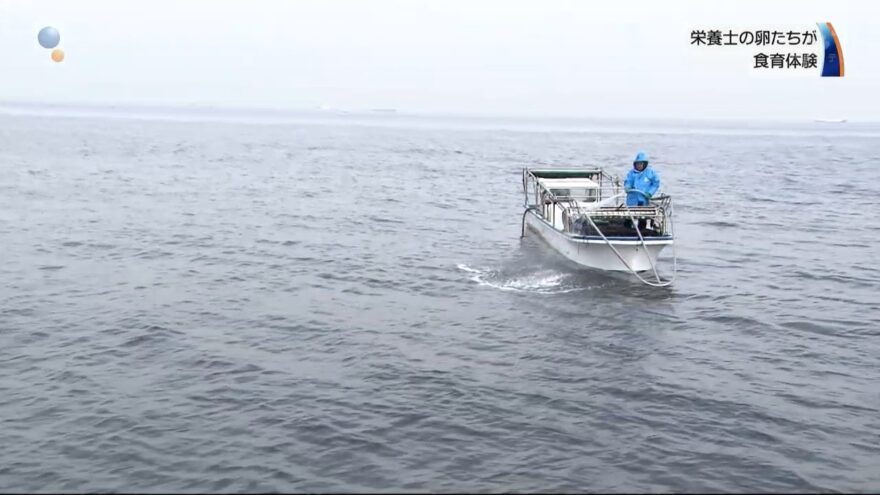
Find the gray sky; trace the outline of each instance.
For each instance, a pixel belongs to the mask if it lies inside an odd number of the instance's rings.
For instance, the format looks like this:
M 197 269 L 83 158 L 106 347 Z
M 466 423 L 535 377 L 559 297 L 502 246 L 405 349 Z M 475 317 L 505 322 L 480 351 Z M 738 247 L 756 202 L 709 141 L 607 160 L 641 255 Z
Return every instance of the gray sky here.
M 249 0 L 0 0 L 0 101 L 177 105 L 182 104 L 303 109 L 326 107 L 355 110 L 391 107 L 401 111 L 463 114 L 604 117 L 793 119 L 838 118 L 880 121 L 880 56 L 876 19 L 880 17 L 877 1 L 637 1 L 590 2 L 583 0 L 434 0 Z M 690 32 L 694 29 L 814 29 L 817 21 L 832 21 L 841 39 L 846 67 L 845 78 L 821 78 L 814 72 L 797 75 L 788 70 L 764 75 L 751 68 L 755 48 L 691 47 Z M 35 39 L 40 28 L 49 24 L 59 29 L 66 60 L 56 65 Z

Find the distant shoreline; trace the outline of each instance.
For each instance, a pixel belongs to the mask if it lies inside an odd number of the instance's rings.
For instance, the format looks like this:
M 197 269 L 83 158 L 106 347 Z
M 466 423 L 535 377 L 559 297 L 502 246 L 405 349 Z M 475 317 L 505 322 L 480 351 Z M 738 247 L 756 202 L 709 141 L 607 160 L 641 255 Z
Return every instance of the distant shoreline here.
M 627 122 L 640 121 L 674 124 L 685 122 L 694 123 L 721 124 L 777 125 L 815 123 L 839 123 L 880 124 L 880 121 L 839 118 L 835 119 L 808 117 L 797 119 L 780 119 L 731 117 L 707 118 L 683 118 L 661 117 L 643 119 L 582 115 L 551 115 L 469 113 L 449 113 L 422 111 L 410 111 L 387 107 L 370 107 L 346 109 L 326 106 L 307 107 L 300 108 L 227 106 L 200 104 L 181 104 L 177 105 L 161 104 L 91 103 L 5 101 L 0 100 L 0 113 L 12 110 L 35 112 L 49 110 L 76 113 L 91 111 L 141 115 L 155 113 L 230 115 L 294 115 L 355 116 L 378 115 L 389 118 L 402 117 L 467 119 L 478 120 L 559 121 L 570 121 Z
M 184 105 L 180 106 L 5 102 L 0 101 L 0 116 L 141 120 L 151 121 L 270 125 L 347 125 L 400 128 L 427 128 L 457 130 L 494 130 L 516 132 L 667 134 L 776 135 L 843 133 L 857 135 L 880 136 L 880 123 L 829 121 L 825 119 L 811 119 L 796 121 L 765 121 L 738 119 L 637 119 L 582 117 L 458 115 L 452 114 L 412 113 L 386 108 L 347 110 L 331 108 L 295 109 L 227 107 L 200 105 Z

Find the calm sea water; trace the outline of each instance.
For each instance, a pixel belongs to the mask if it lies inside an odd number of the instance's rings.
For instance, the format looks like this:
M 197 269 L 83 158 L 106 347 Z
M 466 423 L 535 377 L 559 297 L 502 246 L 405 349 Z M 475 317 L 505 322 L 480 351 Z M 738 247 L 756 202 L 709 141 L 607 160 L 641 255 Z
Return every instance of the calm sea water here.
M 5 491 L 617 491 L 880 491 L 880 229 L 877 130 L 848 124 L 754 127 L 461 122 L 387 118 L 243 123 L 10 116 L 0 116 L 0 490 Z M 612 276 L 574 267 L 533 236 L 520 239 L 521 170 L 524 166 L 601 164 L 623 175 L 637 149 L 647 150 L 676 204 L 678 276 L 671 289 L 646 288 L 629 276 Z

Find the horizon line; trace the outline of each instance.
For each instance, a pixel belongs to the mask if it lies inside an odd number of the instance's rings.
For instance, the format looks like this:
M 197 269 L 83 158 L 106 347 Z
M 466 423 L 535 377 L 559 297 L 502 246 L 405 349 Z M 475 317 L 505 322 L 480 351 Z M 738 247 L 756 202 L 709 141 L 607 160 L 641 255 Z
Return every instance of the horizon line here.
M 509 112 L 446 112 L 411 109 L 400 109 L 390 106 L 377 105 L 368 107 L 342 108 L 327 105 L 299 106 L 233 105 L 225 104 L 188 102 L 172 103 L 60 101 L 0 100 L 0 110 L 17 108 L 26 109 L 43 109 L 74 110 L 78 109 L 101 110 L 122 114 L 124 110 L 204 111 L 220 114 L 224 113 L 245 112 L 274 113 L 279 115 L 300 113 L 336 117 L 348 115 L 358 117 L 368 116 L 390 118 L 448 118 L 472 120 L 497 119 L 584 121 L 590 120 L 632 122 L 638 121 L 645 122 L 691 122 L 781 124 L 826 123 L 841 122 L 863 124 L 880 123 L 880 119 L 876 120 L 821 116 L 793 118 L 742 117 L 719 116 L 715 117 L 683 117 L 661 116 L 641 118 L 596 115 L 543 113 L 539 114 L 528 114 Z

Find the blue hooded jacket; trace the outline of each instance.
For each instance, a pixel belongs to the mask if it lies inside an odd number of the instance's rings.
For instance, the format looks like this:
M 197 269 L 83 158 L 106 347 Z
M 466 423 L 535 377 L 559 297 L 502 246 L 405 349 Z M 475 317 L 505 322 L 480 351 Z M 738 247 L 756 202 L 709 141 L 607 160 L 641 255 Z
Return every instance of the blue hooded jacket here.
M 624 189 L 633 189 L 647 193 L 652 196 L 656 193 L 660 186 L 660 179 L 658 174 L 647 164 L 645 169 L 640 172 L 634 169 L 630 170 L 625 178 L 624 185 Z M 638 192 L 628 192 L 626 202 L 627 206 L 634 206 L 647 205 L 649 200 L 646 196 Z

